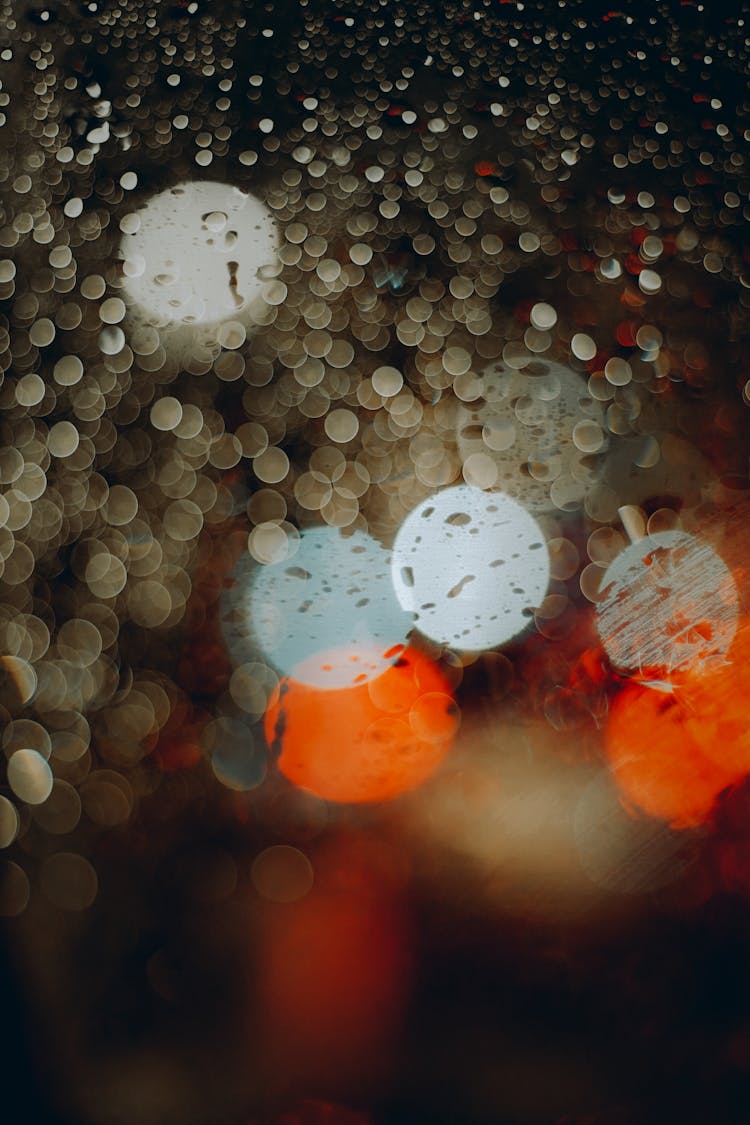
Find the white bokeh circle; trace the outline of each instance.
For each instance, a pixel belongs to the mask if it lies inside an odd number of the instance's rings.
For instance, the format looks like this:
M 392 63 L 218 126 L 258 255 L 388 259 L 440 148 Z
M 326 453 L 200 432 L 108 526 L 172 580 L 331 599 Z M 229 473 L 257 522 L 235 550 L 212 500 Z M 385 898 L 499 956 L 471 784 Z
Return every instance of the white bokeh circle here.
M 709 543 L 682 531 L 664 531 L 647 536 L 628 546 L 610 564 L 602 580 L 597 608 L 597 628 L 605 650 L 614 666 L 631 671 L 661 670 L 668 673 L 722 661 L 734 638 L 738 622 L 738 592 L 731 572 Z
M 231 634 L 236 638 L 239 632 L 245 658 L 251 651 L 283 675 L 293 675 L 296 680 L 322 688 L 337 689 L 362 683 L 379 675 L 398 659 L 414 622 L 412 616 L 400 607 L 392 588 L 389 552 L 361 530 L 344 537 L 337 528 L 326 526 L 302 530 L 292 556 L 266 565 L 246 561 L 236 576 L 239 583 L 230 615 Z
M 123 290 L 132 320 L 166 330 L 168 337 L 184 343 L 189 329 L 194 338 L 231 320 L 247 325 L 264 305 L 263 291 L 276 270 L 279 235 L 271 212 L 260 200 L 233 185 L 212 181 L 185 182 L 153 196 L 135 215 L 137 220 L 125 226 L 118 251 L 123 262 Z
M 544 535 L 535 519 L 513 498 L 501 493 L 489 493 L 470 485 L 460 485 L 432 495 L 409 514 L 396 535 L 391 564 L 394 588 L 402 609 L 415 615 L 417 627 L 428 639 L 462 651 L 481 651 L 503 645 L 523 632 L 533 620 L 533 610 L 543 602 L 550 580 L 550 561 Z

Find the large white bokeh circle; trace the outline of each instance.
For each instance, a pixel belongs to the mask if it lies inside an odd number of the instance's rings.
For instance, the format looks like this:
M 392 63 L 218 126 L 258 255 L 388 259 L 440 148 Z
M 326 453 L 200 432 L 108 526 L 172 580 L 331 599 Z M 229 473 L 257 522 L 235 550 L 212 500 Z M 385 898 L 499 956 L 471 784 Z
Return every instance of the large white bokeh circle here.
M 533 611 L 544 599 L 550 579 L 549 555 L 542 530 L 532 516 L 514 499 L 502 493 L 489 493 L 475 487 L 462 485 L 441 491 L 423 502 L 409 514 L 396 535 L 391 565 L 394 586 L 401 608 L 415 615 L 417 628 L 431 640 L 459 650 L 478 651 L 494 648 L 513 639 L 529 626 Z
M 258 272 L 275 264 L 280 239 L 271 213 L 260 200 L 232 185 L 210 181 L 186 182 L 153 196 L 136 214 L 137 228 L 133 233 L 124 233 L 119 247 L 124 269 L 124 292 L 132 309 L 148 322 L 158 326 L 207 325 L 241 317 L 258 303 L 267 280 Z
M 296 680 L 324 688 L 341 688 L 364 682 L 377 676 L 398 659 L 413 624 L 412 617 L 399 606 L 392 589 L 388 551 L 361 530 L 345 537 L 334 527 L 318 527 L 302 531 L 295 554 L 286 561 L 253 567 L 237 603 L 246 628 L 260 655 L 282 674 L 292 674 Z
M 722 661 L 734 638 L 738 622 L 738 594 L 731 572 L 707 542 L 680 531 L 665 531 L 648 536 L 628 546 L 611 563 L 602 580 L 600 601 L 597 607 L 597 627 L 605 650 L 615 666 L 632 671 L 655 669 L 671 672 Z

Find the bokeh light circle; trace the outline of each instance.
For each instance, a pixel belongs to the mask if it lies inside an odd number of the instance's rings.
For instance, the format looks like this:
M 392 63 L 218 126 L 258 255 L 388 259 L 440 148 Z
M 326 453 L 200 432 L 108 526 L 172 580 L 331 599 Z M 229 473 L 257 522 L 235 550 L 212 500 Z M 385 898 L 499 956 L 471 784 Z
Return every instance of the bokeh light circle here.
M 356 649 L 321 653 L 317 659 L 319 683 L 325 684 L 328 675 L 334 683 L 323 687 L 298 681 L 296 668 L 292 677 L 283 679 L 271 697 L 264 721 L 266 738 L 273 752 L 278 752 L 278 768 L 291 782 L 321 798 L 337 802 L 356 803 L 389 800 L 422 784 L 437 768 L 452 745 L 458 727 L 459 715 L 447 676 L 438 665 L 413 645 L 403 650 L 397 661 L 374 678 L 350 687 L 337 687 L 337 669 Z
M 628 546 L 611 562 L 603 577 L 597 609 L 597 627 L 603 646 L 615 666 L 632 671 L 647 670 L 669 673 L 723 660 L 736 633 L 738 618 L 738 592 L 731 572 L 707 542 L 680 531 L 664 531 L 647 536 Z
M 238 586 L 233 609 L 239 616 L 239 623 L 258 654 L 282 674 L 294 674 L 296 679 L 330 689 L 341 688 L 379 674 L 396 660 L 413 624 L 413 617 L 400 607 L 392 589 L 389 553 L 369 535 L 360 531 L 344 536 L 336 527 L 307 528 L 300 533 L 294 553 L 269 556 L 275 559 L 267 565 L 242 563 L 237 575 Z M 335 662 L 335 670 L 321 671 L 317 659 L 320 652 L 345 650 L 351 655 Z M 359 652 L 365 650 L 367 658 L 359 659 Z
M 258 271 L 275 264 L 279 238 L 271 213 L 257 198 L 234 186 L 212 181 L 183 182 L 154 196 L 139 210 L 140 224 L 135 232 L 123 234 L 119 252 L 125 263 L 143 262 L 142 270 L 124 270 L 124 293 L 142 320 L 160 325 L 220 323 L 254 307 L 261 300 L 265 281 Z
M 415 615 L 417 628 L 431 640 L 459 649 L 474 651 L 494 648 L 513 639 L 528 627 L 534 610 L 543 601 L 550 580 L 550 561 L 544 535 L 536 520 L 513 498 L 500 493 L 488 493 L 466 484 L 433 495 L 412 511 L 399 529 L 394 546 L 391 567 L 396 597 L 404 610 Z
M 598 472 L 597 468 L 583 470 L 587 458 L 606 450 L 607 438 L 601 427 L 604 415 L 604 406 L 589 394 L 584 379 L 575 371 L 548 357 L 534 357 L 525 351 L 517 357 L 509 352 L 508 362 L 501 358 L 487 365 L 477 377 L 478 395 L 459 407 L 457 418 L 457 444 L 462 463 L 471 465 L 478 453 L 492 459 L 497 472 L 491 485 L 521 501 L 528 512 L 539 513 L 570 505 L 580 507 L 584 494 L 579 482 Z

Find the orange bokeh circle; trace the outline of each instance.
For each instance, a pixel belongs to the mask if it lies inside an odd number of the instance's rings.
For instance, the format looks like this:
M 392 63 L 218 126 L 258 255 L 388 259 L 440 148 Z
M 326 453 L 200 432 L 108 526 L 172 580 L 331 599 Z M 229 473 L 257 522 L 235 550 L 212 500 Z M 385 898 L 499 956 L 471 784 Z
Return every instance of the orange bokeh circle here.
M 611 708 L 607 723 L 605 743 L 606 753 L 617 784 L 623 796 L 640 810 L 680 828 L 692 827 L 705 822 L 710 815 L 719 793 L 737 780 L 737 771 L 708 757 L 690 730 L 696 715 L 678 687 L 673 693 L 633 682 L 621 692 Z
M 266 737 L 272 748 L 279 750 L 278 767 L 291 782 L 325 799 L 345 803 L 386 801 L 420 785 L 433 773 L 452 745 L 460 718 L 447 677 L 435 661 L 414 646 L 406 647 L 394 663 L 374 679 L 345 688 L 327 689 L 299 682 L 292 677 L 283 678 L 268 704 L 264 724 Z M 325 653 L 320 658 L 321 669 L 342 656 Z
M 750 622 L 746 619 L 741 622 L 724 664 L 711 671 L 686 677 L 682 688 L 687 709 L 685 729 L 705 756 L 722 769 L 741 775 L 750 774 L 750 724 L 747 712 L 750 687 Z

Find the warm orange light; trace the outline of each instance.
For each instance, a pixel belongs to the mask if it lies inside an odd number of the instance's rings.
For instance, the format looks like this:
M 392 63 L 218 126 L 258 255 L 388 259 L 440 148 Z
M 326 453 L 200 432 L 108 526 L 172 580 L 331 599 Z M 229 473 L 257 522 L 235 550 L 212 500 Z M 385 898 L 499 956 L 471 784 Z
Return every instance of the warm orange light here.
M 258 909 L 257 976 L 255 986 L 255 1002 L 259 1023 L 260 1052 L 266 1090 L 344 1099 L 380 1085 L 392 1064 L 393 1046 L 402 1020 L 412 974 L 412 932 L 398 859 L 386 846 L 363 846 L 363 840 L 349 836 L 332 839 L 309 854 L 315 881 L 308 895 L 292 903 L 263 903 Z
M 606 732 L 606 751 L 617 783 L 624 796 L 642 811 L 682 828 L 706 822 L 720 791 L 737 780 L 737 771 L 708 758 L 702 751 L 702 746 L 693 735 L 701 721 L 700 714 L 693 711 L 681 688 L 668 692 L 633 682 L 620 693 L 610 711 Z
M 723 665 L 712 671 L 686 678 L 683 691 L 687 706 L 686 729 L 704 755 L 721 768 L 742 775 L 750 773 L 750 723 L 748 719 L 748 694 L 750 687 L 750 621 L 745 620 L 740 626 Z
M 405 648 L 398 660 L 377 678 L 343 689 L 327 690 L 301 683 L 290 678 L 284 679 L 270 701 L 265 720 L 265 731 L 269 744 L 280 749 L 279 769 L 291 782 L 325 799 L 342 802 L 367 802 L 388 800 L 423 783 L 435 770 L 451 746 L 458 724 L 458 713 L 447 678 L 436 663 L 417 648 Z M 339 654 L 327 654 L 319 659 L 321 669 L 341 658 Z

